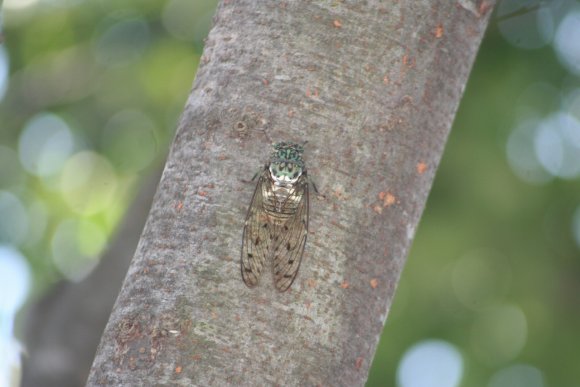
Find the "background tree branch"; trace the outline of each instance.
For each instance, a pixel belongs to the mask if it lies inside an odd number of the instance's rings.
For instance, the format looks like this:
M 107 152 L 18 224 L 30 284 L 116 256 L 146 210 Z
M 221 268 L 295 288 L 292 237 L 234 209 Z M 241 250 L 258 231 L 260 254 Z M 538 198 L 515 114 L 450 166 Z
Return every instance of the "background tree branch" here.
M 246 385 L 363 385 L 388 310 L 471 66 L 494 2 L 461 0 L 457 2 L 435 1 L 366 2 L 362 3 L 305 2 L 223 1 L 219 6 L 191 95 L 185 110 L 142 238 L 105 332 L 89 378 L 89 385 L 156 385 L 168 382 L 201 385 L 241 384 Z M 311 205 L 310 235 L 301 271 L 290 292 L 277 293 L 267 275 L 256 290 L 244 287 L 239 274 L 239 248 L 244 216 L 254 187 L 244 184 L 268 158 L 270 142 L 280 140 L 307 141 L 306 164 L 325 198 L 313 198 Z

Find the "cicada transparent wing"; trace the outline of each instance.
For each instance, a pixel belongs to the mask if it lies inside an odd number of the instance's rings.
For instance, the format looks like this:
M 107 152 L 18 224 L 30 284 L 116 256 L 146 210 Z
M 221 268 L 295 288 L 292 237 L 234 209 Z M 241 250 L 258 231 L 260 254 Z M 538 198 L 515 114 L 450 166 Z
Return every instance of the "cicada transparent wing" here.
M 268 171 L 266 168 L 260 175 L 247 213 L 243 232 L 241 258 L 241 272 L 243 280 L 248 287 L 252 287 L 257 285 L 265 262 L 269 255 L 271 243 L 272 226 L 267 215 L 264 210 L 264 189 L 268 189 Z
M 304 147 L 298 143 L 278 142 L 274 147 L 270 162 L 260 174 L 245 221 L 242 241 L 241 264 L 242 277 L 247 286 L 252 287 L 258 284 L 266 259 L 271 264 L 275 286 L 280 291 L 286 291 L 292 284 L 298 272 L 305 247 L 308 229 L 309 202 L 308 191 L 309 182 L 302 156 Z
M 297 182 L 294 190 L 287 198 L 284 203 L 289 207 L 289 212 L 294 213 L 283 224 L 276 226 L 278 237 L 274 240 L 272 245 L 274 249 L 272 267 L 274 278 L 275 287 L 282 292 L 287 290 L 293 283 L 297 275 L 305 248 L 308 230 L 309 204 L 308 179 L 305 173 Z M 281 212 L 285 212 L 284 207 Z

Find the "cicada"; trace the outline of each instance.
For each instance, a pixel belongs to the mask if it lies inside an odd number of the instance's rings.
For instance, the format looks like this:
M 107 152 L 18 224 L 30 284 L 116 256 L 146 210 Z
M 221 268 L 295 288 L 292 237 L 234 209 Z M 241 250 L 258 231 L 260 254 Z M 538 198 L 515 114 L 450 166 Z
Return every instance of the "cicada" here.
M 253 287 L 258 284 L 263 268 L 267 263 L 271 266 L 275 287 L 282 292 L 287 290 L 293 283 L 297 275 L 305 248 L 308 231 L 309 209 L 309 183 L 303 157 L 303 146 L 295 143 L 281 142 L 275 144 L 270 161 L 256 176 L 258 180 L 244 224 L 241 254 L 241 272 L 243 280 L 248 287 Z

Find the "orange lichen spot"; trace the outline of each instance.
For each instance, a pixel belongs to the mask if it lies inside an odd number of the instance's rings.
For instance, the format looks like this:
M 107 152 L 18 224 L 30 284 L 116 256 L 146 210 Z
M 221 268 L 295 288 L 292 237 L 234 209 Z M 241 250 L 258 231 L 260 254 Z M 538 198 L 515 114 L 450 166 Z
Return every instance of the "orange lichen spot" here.
M 333 196 L 340 200 L 346 200 L 350 199 L 350 195 L 340 190 L 342 189 L 338 188 L 332 192 L 332 196 Z
M 405 54 L 403 57 L 402 62 L 403 60 L 403 65 L 407 66 L 411 68 L 415 66 L 415 59 L 410 57 L 409 55 Z
M 492 4 L 489 2 L 484 0 L 484 1 L 481 2 L 479 6 L 479 11 L 480 17 L 485 15 L 492 7 Z
M 363 364 L 364 358 L 362 357 L 358 357 L 355 362 L 355 366 L 357 370 L 361 368 L 362 366 L 362 362 Z
M 388 85 L 390 81 L 389 77 L 386 74 L 383 78 L 383 83 L 386 85 Z
M 179 373 L 178 374 L 182 372 L 182 368 L 181 366 L 177 366 L 175 369 L 175 373 Z
M 396 202 L 396 197 L 392 194 L 389 192 L 387 192 L 383 200 L 383 207 L 387 207 L 390 206 Z
M 391 193 L 387 191 L 380 191 L 378 197 L 379 195 L 379 203 L 376 204 L 372 207 L 374 212 L 375 211 L 378 215 L 383 213 L 383 208 L 389 207 L 398 202 L 396 196 Z
M 207 196 L 207 192 L 205 191 L 199 191 L 198 194 L 200 196 L 205 197 Z
M 378 280 L 376 278 L 372 278 L 374 279 L 371 279 L 369 283 L 370 283 L 370 286 L 374 289 L 376 289 L 378 285 Z
M 178 212 L 179 211 L 183 208 L 183 203 L 184 202 L 180 201 L 176 204 L 176 208 Z
M 435 29 L 434 32 L 434 34 L 436 38 L 440 38 L 442 37 L 444 32 L 442 24 L 438 24 Z
M 340 20 L 336 19 L 333 22 L 333 26 L 336 28 L 341 28 L 342 26 L 342 22 L 341 24 Z
M 427 169 L 427 164 L 424 162 L 419 162 L 416 167 L 416 169 L 419 174 L 423 174 Z
M 350 285 L 349 285 L 348 281 L 344 280 L 341 284 L 340 287 L 343 289 L 348 289 Z

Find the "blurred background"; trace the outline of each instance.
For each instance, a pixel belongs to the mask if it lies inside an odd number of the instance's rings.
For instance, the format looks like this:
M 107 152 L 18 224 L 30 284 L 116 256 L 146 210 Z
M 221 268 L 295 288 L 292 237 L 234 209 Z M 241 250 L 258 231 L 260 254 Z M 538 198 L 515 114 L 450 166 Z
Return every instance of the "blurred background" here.
M 573 0 L 532 1 L 506 0 L 499 2 L 474 67 L 376 355 L 367 386 L 431 387 L 478 386 L 495 387 L 580 386 L 580 2 Z M 99 258 L 112 248 L 123 218 L 140 191 L 150 198 L 155 185 L 144 185 L 144 178 L 155 174 L 162 164 L 187 97 L 217 1 L 154 0 L 4 0 L 2 18 L 4 41 L 0 49 L 0 387 L 18 385 L 21 371 L 20 354 L 30 360 L 36 347 L 29 333 L 43 324 L 40 311 L 22 313 L 47 298 L 58 299 L 68 284 L 82 284 L 98 271 Z M 58 369 L 58 356 L 51 352 L 50 357 Z M 31 328 L 26 320 L 40 321 Z

